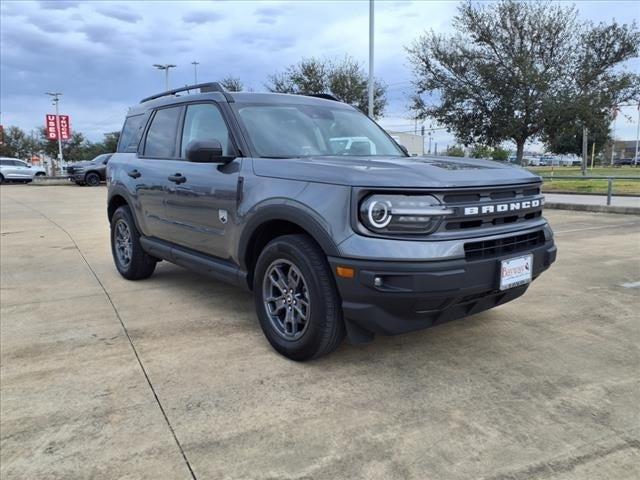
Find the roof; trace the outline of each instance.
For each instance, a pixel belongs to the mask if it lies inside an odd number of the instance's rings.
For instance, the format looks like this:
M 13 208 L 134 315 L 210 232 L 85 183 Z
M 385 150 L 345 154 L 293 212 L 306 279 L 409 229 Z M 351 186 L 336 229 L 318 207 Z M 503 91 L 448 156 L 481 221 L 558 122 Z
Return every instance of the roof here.
M 164 96 L 145 101 L 130 108 L 128 115 L 134 115 L 143 113 L 152 108 L 201 100 L 212 100 L 220 102 L 247 103 L 276 104 L 285 104 L 330 105 L 334 107 L 351 109 L 352 107 L 347 104 L 328 99 L 311 96 L 294 94 L 272 93 L 240 92 L 229 92 L 211 91 L 203 93 L 191 93 L 171 95 Z

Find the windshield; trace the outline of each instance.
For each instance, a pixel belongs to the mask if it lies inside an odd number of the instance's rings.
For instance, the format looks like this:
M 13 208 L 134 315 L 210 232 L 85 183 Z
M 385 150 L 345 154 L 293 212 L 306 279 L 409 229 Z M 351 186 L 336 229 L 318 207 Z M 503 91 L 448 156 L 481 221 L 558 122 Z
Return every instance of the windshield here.
M 376 124 L 363 114 L 355 110 L 339 106 L 299 104 L 239 104 L 236 108 L 241 122 L 244 124 L 258 156 L 278 158 L 286 157 L 330 156 L 405 156 L 396 143 L 381 130 Z

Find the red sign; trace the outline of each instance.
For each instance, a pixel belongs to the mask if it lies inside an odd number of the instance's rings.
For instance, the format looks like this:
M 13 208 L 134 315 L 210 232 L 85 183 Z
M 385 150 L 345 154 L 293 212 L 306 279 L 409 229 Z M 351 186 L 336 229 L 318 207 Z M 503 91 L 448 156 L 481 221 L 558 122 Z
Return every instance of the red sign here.
M 60 134 L 60 140 L 67 140 L 71 138 L 71 134 L 69 116 L 67 115 L 58 115 L 58 121 L 56 121 L 56 114 L 47 114 L 45 126 L 47 139 L 54 141 L 58 139 L 58 131 Z
M 70 123 L 68 115 L 59 115 L 59 127 L 60 135 L 62 140 L 68 140 L 71 138 Z

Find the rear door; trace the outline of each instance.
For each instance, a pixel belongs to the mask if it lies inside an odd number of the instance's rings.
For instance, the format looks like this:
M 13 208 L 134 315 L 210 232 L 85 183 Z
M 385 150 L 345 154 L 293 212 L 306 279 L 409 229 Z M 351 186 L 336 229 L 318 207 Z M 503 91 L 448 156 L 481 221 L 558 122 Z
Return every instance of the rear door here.
M 138 148 L 137 159 L 130 164 L 128 174 L 133 179 L 137 199 L 139 203 L 139 212 L 142 222 L 145 235 L 162 239 L 169 240 L 169 224 L 164 203 L 165 192 L 170 183 L 167 177 L 171 175 L 171 163 L 177 159 L 179 154 L 179 139 L 178 130 L 184 110 L 183 106 L 173 106 L 158 109 L 153 113 L 143 139 Z
M 241 158 L 236 158 L 227 164 L 195 163 L 186 161 L 186 150 L 189 143 L 195 140 L 219 140 L 225 156 L 236 157 L 238 151 L 221 106 L 212 101 L 208 102 L 187 104 L 185 111 L 180 146 L 180 160 L 169 160 L 166 164 L 172 175 L 180 180 L 169 184 L 166 196 L 167 216 L 171 224 L 171 242 L 226 260 L 231 256 L 230 241 L 231 231 L 236 223 L 237 192 Z

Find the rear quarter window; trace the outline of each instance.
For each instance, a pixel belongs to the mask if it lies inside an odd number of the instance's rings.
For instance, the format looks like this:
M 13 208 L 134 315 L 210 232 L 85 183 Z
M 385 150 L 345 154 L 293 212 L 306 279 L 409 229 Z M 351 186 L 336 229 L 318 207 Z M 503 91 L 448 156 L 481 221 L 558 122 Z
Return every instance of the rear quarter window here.
M 126 118 L 119 140 L 117 151 L 123 153 L 135 153 L 140 139 L 144 114 L 138 114 L 140 115 L 130 116 Z

